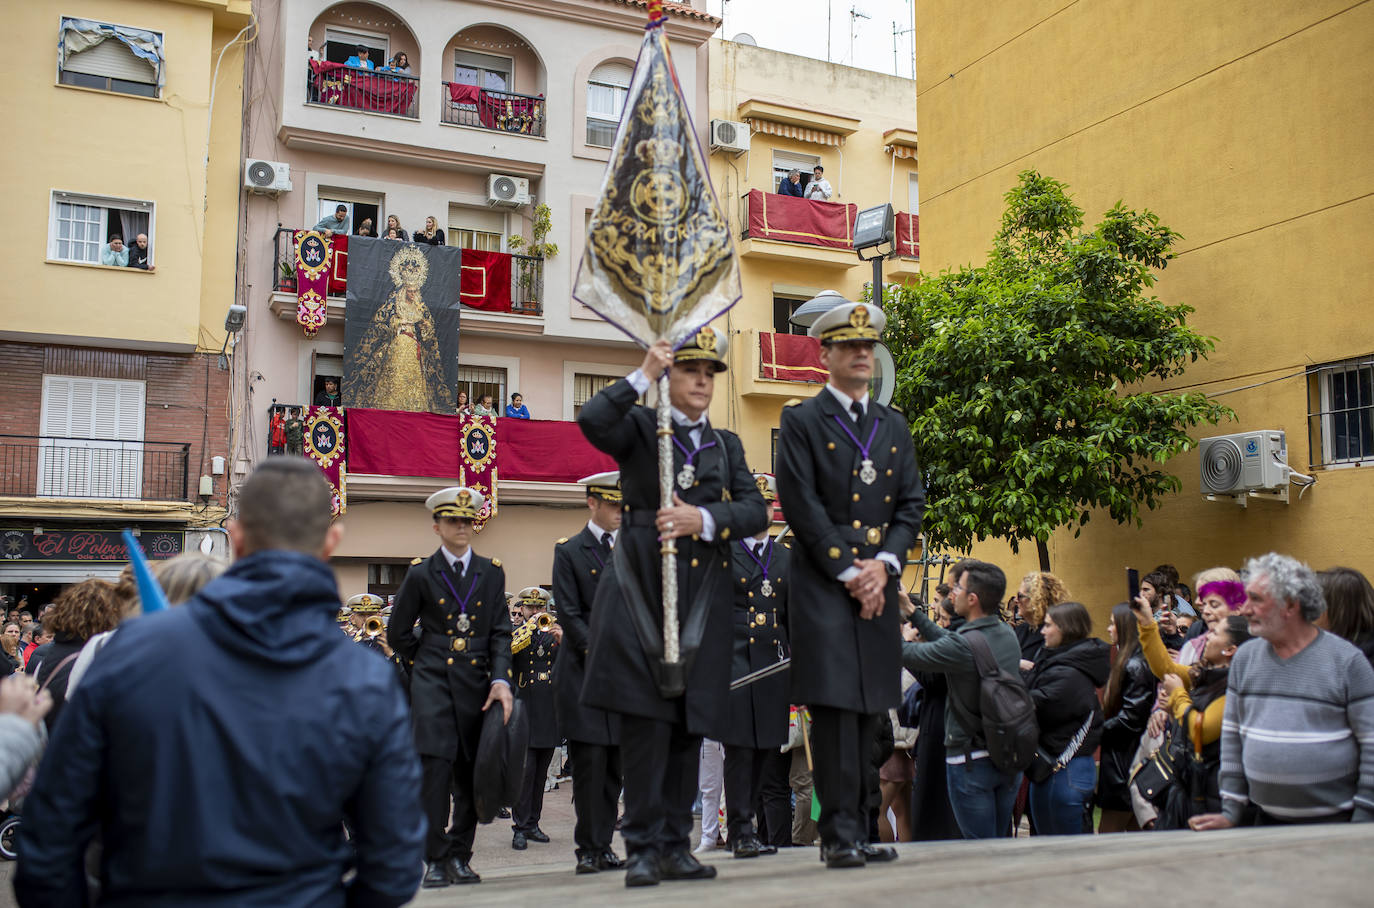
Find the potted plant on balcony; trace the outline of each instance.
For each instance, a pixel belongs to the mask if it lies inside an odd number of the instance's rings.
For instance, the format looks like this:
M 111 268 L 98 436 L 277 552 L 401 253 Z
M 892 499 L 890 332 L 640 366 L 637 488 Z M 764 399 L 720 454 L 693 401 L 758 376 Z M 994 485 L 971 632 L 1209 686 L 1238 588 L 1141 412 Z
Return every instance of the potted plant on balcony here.
M 545 241 L 551 229 L 551 210 L 547 204 L 541 203 L 535 207 L 531 232 L 533 239 L 527 244 L 524 236 L 518 234 L 510 236 L 507 241 L 509 249 L 514 253 L 537 259 L 541 262 L 547 258 L 556 256 L 559 251 L 557 244 Z M 536 284 L 542 274 L 542 268 L 528 267 L 519 267 L 518 272 L 518 284 L 525 300 L 535 296 Z
M 294 291 L 296 288 L 296 272 L 293 261 L 281 261 L 279 264 L 280 275 L 278 283 L 278 289 L 285 291 Z

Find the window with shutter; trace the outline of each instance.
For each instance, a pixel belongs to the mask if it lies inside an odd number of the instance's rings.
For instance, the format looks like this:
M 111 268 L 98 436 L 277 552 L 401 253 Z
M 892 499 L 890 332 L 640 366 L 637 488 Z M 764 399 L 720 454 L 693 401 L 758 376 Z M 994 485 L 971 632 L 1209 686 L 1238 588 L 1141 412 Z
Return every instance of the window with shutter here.
M 38 496 L 45 497 L 103 498 L 140 498 L 142 483 L 145 386 L 143 382 L 48 375 L 44 377 L 38 467 Z
M 633 71 L 631 66 L 617 62 L 606 62 L 596 67 L 589 77 L 587 89 L 587 107 L 586 144 L 603 147 L 611 147 L 624 108 Z
M 155 98 L 159 96 L 163 62 L 161 34 L 140 29 L 64 17 L 59 34 L 59 84 Z
M 103 251 L 113 236 L 120 235 L 126 250 L 133 246 L 139 233 L 148 237 L 147 264 L 153 267 L 156 234 L 155 205 L 149 201 L 80 195 L 55 189 L 51 194 L 48 257 L 57 261 L 101 264 Z

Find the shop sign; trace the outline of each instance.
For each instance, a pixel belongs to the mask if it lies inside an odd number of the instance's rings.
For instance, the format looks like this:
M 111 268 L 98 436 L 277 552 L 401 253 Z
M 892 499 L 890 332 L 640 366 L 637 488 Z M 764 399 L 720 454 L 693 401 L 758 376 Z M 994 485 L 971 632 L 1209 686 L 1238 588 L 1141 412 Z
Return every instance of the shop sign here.
M 67 563 L 122 563 L 128 561 L 128 555 L 119 530 L 46 530 L 37 534 L 31 529 L 0 529 L 0 561 L 12 561 Z M 148 531 L 144 530 L 138 540 L 151 560 L 165 560 L 181 554 L 184 548 L 184 531 Z

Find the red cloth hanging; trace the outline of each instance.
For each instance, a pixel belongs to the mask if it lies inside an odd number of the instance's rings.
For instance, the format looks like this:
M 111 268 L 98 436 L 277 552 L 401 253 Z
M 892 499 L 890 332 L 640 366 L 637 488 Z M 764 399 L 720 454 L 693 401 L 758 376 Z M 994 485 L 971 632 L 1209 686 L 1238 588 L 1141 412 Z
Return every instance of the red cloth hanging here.
M 896 215 L 896 249 L 899 256 L 920 259 L 919 234 L 919 216 L 911 213 L 901 212 Z
M 829 372 L 821 366 L 819 355 L 820 345 L 818 340 L 809 336 L 775 333 L 760 333 L 760 367 L 761 377 L 767 379 L 822 383 L 827 380 Z
M 575 422 L 499 418 L 497 422 L 497 437 L 500 454 L 499 471 L 503 481 L 517 480 L 555 482 L 575 482 L 584 476 L 617 469 L 614 459 L 593 447 L 586 439 Z
M 353 408 L 347 409 L 349 431 L 348 468 L 351 473 L 430 477 L 452 479 L 459 477 L 459 418 L 451 415 Z
M 749 237 L 845 249 L 852 249 L 853 224 L 857 215 L 857 206 L 853 204 L 841 204 L 750 190 L 747 199 Z
M 418 80 L 383 72 L 376 72 L 327 61 L 311 60 L 310 65 L 316 95 L 322 103 L 348 108 L 404 115 L 408 115 L 418 86 Z
M 473 308 L 496 312 L 510 312 L 512 308 L 511 280 L 513 257 L 507 253 L 462 249 L 461 256 L 460 302 Z

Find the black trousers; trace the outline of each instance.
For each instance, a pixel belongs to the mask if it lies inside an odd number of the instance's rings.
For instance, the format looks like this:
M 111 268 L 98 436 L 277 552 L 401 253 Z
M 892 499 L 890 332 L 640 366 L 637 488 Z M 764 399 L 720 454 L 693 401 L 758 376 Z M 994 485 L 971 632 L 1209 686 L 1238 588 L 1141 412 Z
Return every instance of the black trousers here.
M 689 850 L 693 825 L 692 806 L 698 785 L 701 737 L 687 733 L 684 715 L 671 722 L 624 714 L 621 728 L 621 755 L 624 766 L 631 768 L 624 778 L 625 814 L 621 832 L 630 856 L 642 854 L 654 856 Z
M 425 860 L 430 861 L 441 861 L 453 855 L 464 861 L 470 860 L 477 822 L 473 793 L 473 765 L 460 748 L 453 760 L 427 755 L 421 755 L 422 783 L 422 802 L 428 822 L 425 844 Z M 452 827 L 448 828 L 452 804 Z
M 823 847 L 868 842 L 868 809 L 870 777 L 876 775 L 872 760 L 878 714 L 869 715 L 830 707 L 811 706 L 813 721 L 811 738 L 813 754 L 815 791 L 822 807 L 818 826 Z
M 548 768 L 554 753 L 555 748 L 530 748 L 527 753 L 520 797 L 513 811 L 513 830 L 523 832 L 531 832 L 537 829 L 541 816 Z
M 764 843 L 780 847 L 789 847 L 792 843 L 793 811 L 789 778 L 792 756 L 790 752 L 784 753 L 777 748 L 767 748 L 759 752 L 763 755 L 763 766 L 759 791 L 755 807 L 759 836 Z
M 726 745 L 724 749 L 724 778 L 728 840 L 733 844 L 738 836 L 757 833 L 754 824 L 755 806 L 761 787 L 766 751 L 753 748 Z
M 573 795 L 576 818 L 574 837 L 578 853 L 598 855 L 611 847 L 622 781 L 620 747 L 592 744 L 569 740 L 568 747 L 572 765 Z

